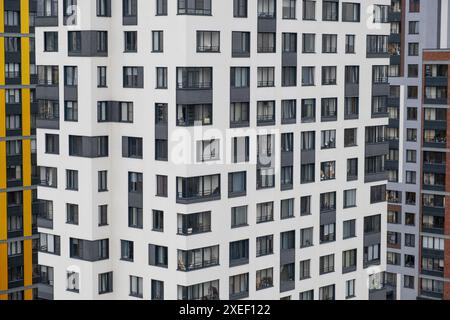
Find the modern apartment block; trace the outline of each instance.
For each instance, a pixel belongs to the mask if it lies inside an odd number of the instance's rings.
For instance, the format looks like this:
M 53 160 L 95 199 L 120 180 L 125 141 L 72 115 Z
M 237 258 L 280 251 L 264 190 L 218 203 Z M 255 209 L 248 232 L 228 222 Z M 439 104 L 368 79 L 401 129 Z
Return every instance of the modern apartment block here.
M 448 110 L 450 103 L 448 95 L 450 87 L 448 77 L 450 65 L 450 49 L 426 49 L 423 53 L 423 73 L 424 95 L 423 100 L 422 127 L 423 141 L 421 150 L 422 155 L 423 180 L 421 185 L 422 199 L 421 216 L 422 224 L 420 230 L 422 245 L 420 249 L 421 264 L 420 269 L 420 277 L 419 298 L 450 300 L 450 285 L 449 281 L 450 275 L 450 232 L 449 223 L 450 219 L 449 208 L 444 204 L 449 203 L 449 181 L 450 167 L 448 125 L 450 121 Z M 443 47 L 449 47 L 450 42 L 448 21 L 445 34 L 441 34 L 440 40 Z
M 439 147 L 445 146 L 447 89 L 446 84 L 447 66 L 428 66 L 424 56 L 424 50 L 449 48 L 449 20 L 450 6 L 448 0 L 409 0 L 393 0 L 389 16 L 391 23 L 391 33 L 389 46 L 391 57 L 389 73 L 390 93 L 388 101 L 389 123 L 387 134 L 390 149 L 385 166 L 389 176 L 388 189 L 387 278 L 389 283 L 397 294 L 396 299 L 415 299 L 419 297 L 442 295 L 442 282 L 438 285 L 434 281 L 444 281 L 444 273 L 443 246 L 430 251 L 428 241 L 443 241 L 444 227 L 444 194 L 440 192 L 436 195 L 431 195 L 436 191 L 444 191 L 445 179 L 445 155 Z M 438 196 L 439 200 L 433 201 Z
M 40 184 L 37 195 L 44 205 L 40 220 L 39 262 L 43 283 L 38 297 L 47 299 L 378 299 L 386 298 L 385 278 L 387 217 L 385 156 L 389 148 L 385 128 L 388 123 L 386 102 L 389 94 L 388 72 L 389 0 L 316 1 L 306 0 L 196 0 L 73 0 L 69 1 L 37 0 L 36 37 L 39 114 L 37 120 L 37 143 Z
M 34 48 L 34 20 L 36 5 L 34 1 L 24 0 L 5 0 L 0 2 L 0 300 L 32 299 L 37 293 L 36 287 L 38 274 L 36 269 L 37 263 L 37 234 L 36 217 L 32 213 L 37 212 L 37 195 L 35 174 L 36 168 L 36 133 L 35 122 L 37 107 L 35 100 L 35 83 L 36 79 Z

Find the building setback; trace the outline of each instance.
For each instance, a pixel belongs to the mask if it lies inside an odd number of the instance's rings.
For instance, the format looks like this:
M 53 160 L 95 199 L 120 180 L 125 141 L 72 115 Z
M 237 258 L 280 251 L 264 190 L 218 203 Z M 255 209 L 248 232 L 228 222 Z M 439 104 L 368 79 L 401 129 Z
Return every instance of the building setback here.
M 50 299 L 385 299 L 388 294 L 385 286 L 387 217 L 385 156 L 390 146 L 386 138 L 389 52 L 389 0 L 320 1 L 242 0 L 227 1 L 87 0 L 69 1 L 37 0 L 36 37 L 39 114 L 37 120 L 37 143 L 40 184 L 37 197 L 41 200 L 39 262 L 42 278 L 48 279 L 39 289 L 39 298 Z
M 5 0 L 0 2 L 0 300 L 31 299 L 37 295 L 36 285 L 39 273 L 37 267 L 37 235 L 36 216 L 32 213 L 37 212 L 36 171 L 36 154 L 35 125 L 37 106 L 35 99 L 35 83 L 36 79 L 34 49 L 34 20 L 36 5 L 34 1 L 24 0 Z

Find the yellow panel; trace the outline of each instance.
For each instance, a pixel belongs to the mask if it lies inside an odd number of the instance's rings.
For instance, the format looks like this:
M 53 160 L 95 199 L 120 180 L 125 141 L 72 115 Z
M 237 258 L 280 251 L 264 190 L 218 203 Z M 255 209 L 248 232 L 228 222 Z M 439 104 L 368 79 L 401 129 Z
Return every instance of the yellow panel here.
M 7 181 L 6 176 L 6 141 L 0 141 L 0 189 L 6 189 L 7 184 L 6 181 Z M 0 211 L 0 213 L 3 209 L 3 208 L 2 206 Z M 2 239 L 1 236 L 1 232 L 0 235 L 0 239 Z M 5 205 L 6 206 L 6 202 Z M 6 207 L 5 208 L 6 211 Z
M 25 136 L 30 136 L 31 132 L 30 113 L 30 89 L 24 89 L 26 88 L 22 89 L 22 135 Z
M 21 40 L 21 62 L 22 84 L 25 85 L 29 85 L 30 83 L 30 51 L 29 53 L 30 47 L 30 39 L 27 37 L 22 37 Z
M 3 33 L 4 31 L 4 1 L 0 1 L 0 32 Z
M 23 139 L 22 142 L 23 164 L 22 162 L 23 169 L 22 167 L 23 179 L 23 185 L 26 186 L 31 186 L 31 140 L 29 139 Z
M 5 89 L 0 89 L 0 137 L 5 137 L 6 135 L 6 114 L 5 95 Z M 4 65 L 5 64 L 1 62 L 1 60 L 0 59 L 0 65 Z M 0 66 L 0 72 L 2 72 L 1 69 L 2 69 Z
M 27 237 L 32 235 L 32 218 L 31 209 L 32 195 L 32 191 L 30 190 L 24 190 L 23 193 L 23 236 Z
M 29 240 L 24 240 L 24 286 L 31 286 L 32 284 L 32 278 L 33 274 L 32 265 L 32 241 L 31 239 Z
M 29 32 L 29 0 L 20 0 L 21 2 L 20 1 L 21 21 L 21 33 L 26 34 L 30 33 Z
M 8 266 L 7 243 L 2 243 L 4 244 L 0 244 L 0 291 L 4 291 L 8 289 L 8 272 L 7 274 Z M 0 300 L 7 299 L 7 295 L 0 295 Z

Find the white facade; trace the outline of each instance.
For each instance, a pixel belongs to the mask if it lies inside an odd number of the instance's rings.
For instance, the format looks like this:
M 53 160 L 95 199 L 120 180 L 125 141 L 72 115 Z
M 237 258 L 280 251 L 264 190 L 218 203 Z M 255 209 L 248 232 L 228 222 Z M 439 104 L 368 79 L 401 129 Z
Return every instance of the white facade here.
M 248 273 L 248 299 L 277 299 L 289 296 L 298 300 L 300 292 L 314 290 L 314 299 L 319 299 L 320 287 L 335 284 L 335 299 L 346 299 L 346 281 L 355 279 L 355 299 L 369 299 L 369 274 L 384 272 L 386 257 L 386 202 L 370 203 L 371 186 L 382 185 L 387 181 L 364 182 L 365 126 L 387 125 L 387 118 L 371 118 L 371 94 L 372 65 L 389 65 L 388 58 L 366 58 L 366 38 L 368 34 L 389 35 L 389 23 L 373 24 L 372 19 L 372 4 L 389 5 L 389 0 L 354 0 L 361 5 L 361 23 L 341 22 L 342 3 L 339 3 L 339 22 L 322 21 L 322 1 L 316 1 L 317 21 L 302 21 L 302 1 L 297 0 L 296 20 L 282 20 L 282 0 L 277 1 L 276 38 L 276 53 L 257 53 L 258 23 L 256 0 L 248 0 L 248 18 L 233 18 L 233 1 L 212 1 L 212 16 L 178 15 L 176 1 L 169 1 L 167 16 L 156 16 L 156 1 L 138 0 L 137 25 L 122 25 L 122 1 L 111 0 L 111 17 L 96 17 L 96 1 L 78 0 L 78 26 L 63 26 L 63 4 L 59 1 L 59 26 L 36 27 L 36 65 L 59 65 L 59 130 L 39 128 L 37 132 L 38 166 L 58 168 L 58 188 L 38 187 L 38 198 L 53 201 L 53 229 L 39 228 L 40 232 L 60 236 L 60 256 L 39 252 L 39 265 L 54 267 L 53 299 L 137 299 L 130 295 L 130 275 L 143 278 L 142 299 L 152 299 L 151 280 L 164 281 L 164 299 L 179 299 L 178 286 L 188 286 L 219 279 L 219 299 L 229 299 L 229 276 Z M 176 164 L 172 152 L 180 144 L 175 138 L 201 130 L 217 130 L 213 135 L 224 134 L 230 127 L 230 67 L 250 66 L 250 126 L 242 130 L 276 130 L 275 149 L 279 155 L 280 133 L 294 132 L 293 189 L 284 191 L 280 190 L 280 164 L 276 162 L 275 188 L 256 190 L 256 165 L 252 162 L 243 164 L 199 163 Z M 176 67 L 213 67 L 212 126 L 179 127 L 176 122 Z M 221 200 L 186 204 L 176 203 L 176 177 L 194 177 L 220 173 Z M 68 31 L 95 30 L 108 31 L 108 57 L 68 57 Z M 280 293 L 280 232 L 295 230 L 295 289 Z M 207 247 L 219 244 L 219 265 L 187 272 L 177 270 L 177 251 Z M 364 217 L 381 214 L 380 264 L 367 268 L 363 268 L 364 236 Z M 109 137 L 108 157 L 94 158 L 69 156 L 69 135 Z M 128 222 L 128 172 L 143 173 L 143 229 L 130 228 Z M 282 32 L 297 33 L 297 86 L 284 88 L 281 84 L 282 54 Z M 70 258 L 69 238 L 89 240 L 109 239 L 109 259 L 93 262 Z M 359 120 L 344 120 L 344 74 L 346 65 L 359 65 Z M 336 239 L 332 242 L 320 244 L 320 193 L 336 191 Z M 315 183 L 300 184 L 300 140 L 303 131 L 316 131 L 315 151 Z M 78 66 L 78 122 L 64 121 L 64 66 Z M 97 101 L 133 101 L 133 123 L 97 122 Z M 155 103 L 168 103 L 168 161 L 155 161 Z M 211 231 L 189 236 L 177 235 L 177 213 L 186 214 L 211 210 Z M 220 31 L 220 53 L 197 53 L 196 30 Z M 231 58 L 232 31 L 251 31 L 251 58 Z M 249 238 L 249 263 L 233 267 L 229 267 L 229 243 Z M 276 100 L 276 126 L 257 126 L 257 100 Z M 246 171 L 246 196 L 228 198 L 228 172 Z M 143 155 L 141 160 L 122 157 L 122 136 L 143 138 Z M 138 66 L 144 68 L 143 88 L 123 88 L 123 66 Z M 338 97 L 338 121 L 320 122 L 320 98 Z M 168 247 L 168 268 L 149 265 L 149 244 Z M 275 66 L 275 87 L 257 88 L 257 66 Z M 282 99 L 297 99 L 296 124 L 281 124 L 281 103 Z M 316 122 L 301 123 L 301 100 L 305 98 L 316 98 Z M 248 205 L 247 227 L 231 228 L 231 207 Z M 273 234 L 273 254 L 256 258 L 256 237 Z M 257 203 L 274 201 L 273 222 L 256 223 Z M 342 274 L 342 251 L 357 248 L 357 271 Z M 256 291 L 256 271 L 273 267 L 273 286 Z M 336 149 L 320 150 L 320 130 L 336 129 Z M 337 85 L 321 86 L 321 66 L 337 66 Z M 336 179 L 320 182 L 320 164 L 325 161 L 336 161 Z M 58 31 L 59 52 L 44 52 L 44 32 Z M 337 54 L 322 53 L 322 34 L 337 34 Z M 98 274 L 113 272 L 113 292 L 99 294 Z M 301 85 L 301 66 L 315 66 L 315 86 L 307 87 Z M 59 155 L 45 153 L 45 137 L 48 133 L 59 134 Z M 302 33 L 316 33 L 316 53 L 302 53 Z M 294 198 L 294 218 L 280 220 L 280 200 Z M 124 52 L 124 31 L 137 31 L 137 53 Z M 319 275 L 320 256 L 334 254 L 334 272 Z M 121 260 L 121 240 L 134 241 L 134 262 Z M 79 204 L 78 225 L 66 224 L 66 203 Z M 313 227 L 313 246 L 300 249 L 300 229 Z M 156 67 L 168 67 L 167 89 L 156 89 Z M 347 181 L 347 159 L 358 157 L 358 181 Z M 66 169 L 78 170 L 78 191 L 66 190 Z M 164 232 L 152 231 L 152 210 L 164 211 Z M 168 179 L 167 198 L 156 196 L 156 175 L 166 175 Z M 153 30 L 163 30 L 163 53 L 152 53 L 152 34 Z M 357 128 L 357 146 L 344 148 L 344 128 Z M 343 191 L 356 188 L 356 207 L 343 210 Z M 356 237 L 343 240 L 343 220 L 356 219 Z M 299 261 L 311 259 L 311 278 L 299 281 Z M 300 216 L 300 197 L 312 195 L 311 215 Z M 107 66 L 107 88 L 97 88 L 97 66 Z M 356 38 L 356 54 L 345 54 L 345 34 L 354 34 Z M 108 192 L 98 192 L 98 172 L 108 170 Z M 98 205 L 108 205 L 108 226 L 98 226 Z M 68 270 L 79 274 L 78 292 L 68 290 Z M 231 148 L 222 138 L 220 142 L 221 159 L 225 159 Z M 255 139 L 250 138 L 250 158 L 256 158 L 257 149 Z

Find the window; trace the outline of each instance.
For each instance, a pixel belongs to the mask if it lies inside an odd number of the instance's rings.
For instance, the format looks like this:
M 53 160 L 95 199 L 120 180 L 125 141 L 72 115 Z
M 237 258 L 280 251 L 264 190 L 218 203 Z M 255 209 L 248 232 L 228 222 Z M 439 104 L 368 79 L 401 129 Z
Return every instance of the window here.
M 420 0 L 409 0 L 409 12 L 414 13 L 420 12 Z
M 107 67 L 105 66 L 98 66 L 97 69 L 97 87 L 102 88 L 107 87 Z
M 283 0 L 283 19 L 296 19 L 296 0 Z
M 414 285 L 415 279 L 414 281 L 414 276 L 412 276 L 404 275 L 403 280 L 403 287 L 406 288 L 410 289 L 414 289 Z
M 323 130 L 325 131 L 321 131 L 321 138 L 322 136 L 321 143 L 321 148 L 324 149 L 331 149 L 336 147 L 336 130 Z
M 336 192 L 329 192 L 325 193 L 321 193 L 320 196 L 320 212 L 331 211 L 337 210 L 336 209 Z
M 281 116 L 282 118 L 282 123 L 295 123 L 296 121 L 296 100 L 282 100 L 281 104 L 282 104 Z
M 233 31 L 232 34 L 232 56 L 235 57 L 249 57 L 250 55 L 250 32 L 243 32 Z
M 294 217 L 294 199 L 284 199 L 286 200 L 281 200 L 281 213 L 280 217 L 281 219 L 285 219 L 289 218 Z
M 367 233 L 379 233 L 381 229 L 381 216 L 379 215 L 374 215 L 372 216 L 364 217 L 364 232 Z
M 417 99 L 418 97 L 418 87 L 416 86 L 407 86 L 407 89 L 408 99 Z
M 165 268 L 169 267 L 168 266 L 168 248 L 164 246 L 149 244 L 149 265 Z
M 344 208 L 356 207 L 356 189 L 352 189 L 350 190 L 344 190 Z
M 333 121 L 337 120 L 337 98 L 322 98 L 321 103 L 321 121 Z
M 256 222 L 259 223 L 267 222 L 269 221 L 273 221 L 273 202 L 266 202 L 264 203 L 258 203 L 257 206 Z
M 165 282 L 152 279 L 151 282 L 151 299 L 154 300 L 164 300 L 164 283 Z
M 79 31 L 69 31 L 68 34 L 68 51 L 71 53 L 81 53 L 81 47 L 82 43 L 81 38 L 81 32 Z
M 167 176 L 161 175 L 157 175 L 156 178 L 156 196 L 163 197 L 167 197 Z
M 316 19 L 315 12 L 316 5 L 316 1 L 310 0 L 303 0 L 303 20 L 314 20 Z
M 77 101 L 65 101 L 64 104 L 64 111 L 65 121 L 69 121 L 76 122 L 78 121 L 78 105 Z
M 125 157 L 129 158 L 142 159 L 143 153 L 142 147 L 143 141 L 142 143 L 143 138 L 131 137 L 122 137 L 122 156 Z
M 134 276 L 130 276 L 130 293 L 129 295 L 133 297 L 142 298 L 143 296 L 143 278 L 141 277 Z
M 336 240 L 335 223 L 330 223 L 332 224 L 325 224 L 320 226 L 320 243 L 332 242 Z
M 134 207 L 130 206 L 129 208 L 128 206 L 128 227 L 132 228 L 141 229 L 143 228 L 143 212 L 142 208 Z
M 323 1 L 323 5 L 322 3 L 323 8 L 322 17 L 323 21 L 338 21 L 339 15 L 339 2 L 335 1 Z
M 246 240 L 242 240 L 233 242 L 230 242 L 229 247 L 229 259 L 230 267 L 239 265 L 246 264 L 248 263 L 249 255 L 249 241 L 247 238 Z
M 275 79 L 274 72 L 275 67 L 258 67 L 257 70 L 257 86 L 260 87 L 274 87 L 274 77 Z
M 419 54 L 419 43 L 408 43 L 408 55 L 411 56 L 418 56 Z
M 258 101 L 257 104 L 257 121 L 258 125 L 265 125 L 274 124 L 275 120 L 275 101 Z
M 55 134 L 45 134 L 45 152 L 49 154 L 59 154 L 59 135 Z
M 103 273 L 99 274 L 98 281 L 98 290 L 99 294 L 103 294 L 113 292 L 113 272 L 106 272 L 108 273 Z
M 156 89 L 167 89 L 167 67 L 156 67 Z
M 297 68 L 295 67 L 282 67 L 282 86 L 285 87 L 296 86 L 297 84 Z
M 323 34 L 322 37 L 322 53 L 337 53 L 337 35 L 335 34 Z
M 302 67 L 302 86 L 314 86 L 315 84 L 314 77 L 315 71 L 315 67 Z
M 211 0 L 178 0 L 178 14 L 193 15 L 211 15 Z
M 242 196 L 246 194 L 246 171 L 230 173 L 228 173 L 228 193 L 229 197 L 231 197 Z
M 248 67 L 231 67 L 230 71 L 231 75 L 231 87 L 234 88 L 246 88 L 250 86 L 250 68 Z
M 416 214 L 412 213 L 405 212 L 405 225 L 412 226 L 416 225 L 415 224 L 415 215 Z
M 336 83 L 337 74 L 336 76 L 337 71 L 337 67 L 335 66 L 323 66 L 322 69 L 322 85 L 336 85 L 337 81 Z
M 129 261 L 133 261 L 134 259 L 134 245 L 133 241 L 121 240 L 121 260 Z
M 347 280 L 346 283 L 346 292 L 345 290 L 346 299 L 352 298 L 356 296 L 355 293 L 355 279 L 351 279 L 353 280 Z
M 124 51 L 127 52 L 137 52 L 137 32 L 135 31 L 125 31 L 124 34 Z
M 304 261 L 300 261 L 300 280 L 302 280 L 307 279 L 311 277 L 311 260 L 302 260 Z
M 72 190 L 77 191 L 78 189 L 78 171 L 76 170 L 66 170 L 66 190 Z
M 256 271 L 256 290 L 260 290 L 274 286 L 273 285 L 273 268 L 266 268 L 268 269 L 264 269 Z
M 334 272 L 334 254 L 329 254 L 331 255 L 321 256 L 320 259 L 320 275 L 332 272 Z
M 77 15 L 77 0 L 64 0 L 63 2 L 64 6 L 63 7 L 64 25 L 76 25 L 77 23 L 76 17 Z
M 367 38 L 367 53 L 370 54 L 387 54 L 388 52 L 388 36 L 380 35 L 368 35 Z
M 360 22 L 360 4 L 358 3 L 348 3 L 344 2 L 343 4 L 342 2 L 342 21 L 345 22 Z
M 343 222 L 343 239 L 345 239 L 352 238 L 356 236 L 356 220 L 354 219 L 350 220 L 347 220 Z
M 300 230 L 300 248 L 304 248 L 308 247 L 313 246 L 313 227 L 309 227 L 311 228 L 305 228 Z
M 314 290 L 307 290 L 309 291 L 300 292 L 299 296 L 299 300 L 314 300 Z
M 282 33 L 282 48 L 283 52 L 290 53 L 296 53 L 297 51 L 297 33 Z
M 347 54 L 351 54 L 355 53 L 355 35 L 351 35 L 349 34 L 345 36 L 345 53 Z
M 123 67 L 123 87 L 126 88 L 143 88 L 143 68 L 141 67 Z
M 168 13 L 168 7 L 167 0 L 156 0 L 156 15 L 159 16 L 166 16 Z
M 103 171 L 99 171 L 98 174 L 98 191 L 101 192 L 108 191 L 107 182 L 107 171 L 105 170 Z
M 248 1 L 246 0 L 232 0 L 234 1 L 233 6 L 233 13 L 235 18 L 246 18 L 247 16 Z
M 230 299 L 248 297 L 249 287 L 249 274 L 247 273 L 243 273 L 245 274 L 241 274 L 229 277 L 229 293 Z
M 316 100 L 314 99 L 302 99 L 302 103 L 301 116 L 302 123 L 310 122 L 314 122 L 315 120 L 315 112 L 316 114 L 315 108 Z
M 6 103 L 9 104 L 16 104 L 21 102 L 21 91 L 18 89 L 5 89 Z
M 44 32 L 44 51 L 49 52 L 58 52 L 58 32 Z
M 4 12 L 4 26 L 19 26 L 20 17 L 19 16 L 20 12 L 18 11 L 13 11 L 7 10 L 5 11 Z
M 400 224 L 401 222 L 401 215 L 399 211 L 388 210 L 387 221 L 388 223 L 393 224 Z
M 197 52 L 220 52 L 220 32 L 218 31 L 197 31 Z
M 405 233 L 405 246 L 408 247 L 415 247 L 415 236 L 416 235 L 412 234 Z
M 98 225 L 100 226 L 104 226 L 108 225 L 108 221 L 107 210 L 108 209 L 107 205 L 102 205 L 98 206 Z
M 310 215 L 311 213 L 311 196 L 302 196 L 300 199 L 300 205 L 301 209 L 300 210 L 300 214 L 301 216 Z
M 314 182 L 315 180 L 315 165 L 314 163 L 312 164 L 302 164 L 301 167 L 301 182 L 302 184 Z
M 58 255 L 60 255 L 60 236 L 52 235 L 53 234 L 40 233 L 39 247 L 39 251 L 41 252 L 53 254 Z M 12 247 L 8 247 L 8 254 L 15 253 L 20 253 L 22 249 L 22 243 L 20 242 L 11 242 L 10 245 Z
M 388 16 L 390 8 L 390 6 L 386 5 L 374 5 L 374 13 L 373 11 L 374 18 L 373 22 L 376 23 L 385 23 L 389 22 L 389 18 Z
M 109 0 L 97 0 L 96 3 L 96 9 L 97 17 L 110 17 L 111 15 L 111 1 Z
M 79 209 L 78 205 L 74 204 L 67 203 L 66 206 L 66 223 L 69 224 L 78 225 Z
M 243 226 L 247 226 L 247 206 L 241 206 L 237 207 L 232 207 L 231 210 L 231 228 L 241 227 Z
M 137 0 L 123 0 L 123 17 L 136 17 L 137 15 Z
M 303 33 L 302 38 L 302 53 L 315 53 L 315 36 L 317 35 L 310 33 Z
M 268 235 L 266 236 L 257 237 L 256 239 L 256 257 L 258 257 L 273 254 L 273 235 Z
M 152 31 L 152 52 L 163 52 L 163 31 Z
M 326 162 L 322 162 L 321 165 L 321 181 L 323 181 L 335 179 L 336 162 L 334 161 L 330 161 Z

